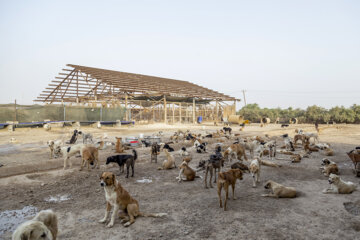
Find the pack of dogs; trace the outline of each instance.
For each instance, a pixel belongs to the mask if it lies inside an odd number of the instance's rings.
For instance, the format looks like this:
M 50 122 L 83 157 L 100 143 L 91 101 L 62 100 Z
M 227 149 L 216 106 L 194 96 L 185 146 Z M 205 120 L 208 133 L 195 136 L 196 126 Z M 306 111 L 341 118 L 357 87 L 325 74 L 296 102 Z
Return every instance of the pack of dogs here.
M 283 166 L 277 163 L 276 159 L 281 159 L 279 155 L 289 156 L 289 163 L 298 163 L 315 152 L 321 152 L 326 156 L 334 156 L 334 150 L 326 143 L 320 143 L 318 133 L 308 133 L 300 129 L 296 129 L 296 133 L 293 138 L 286 134 L 271 137 L 267 135 L 263 136 L 242 137 L 238 134 L 233 134 L 231 127 L 224 127 L 216 132 L 208 132 L 203 135 L 194 133 L 188 130 L 184 132 L 179 130 L 172 135 L 169 142 L 162 143 L 152 142 L 148 140 L 141 140 L 142 146 L 150 149 L 150 164 L 157 164 L 159 156 L 164 158 L 157 170 L 165 170 L 178 169 L 178 173 L 175 178 L 179 183 L 185 181 L 194 181 L 198 178 L 202 178 L 199 172 L 204 171 L 204 189 L 213 188 L 213 183 L 216 183 L 220 209 L 228 210 L 228 193 L 230 185 L 232 189 L 232 199 L 235 200 L 235 187 L 237 180 L 242 180 L 248 173 L 252 180 L 252 187 L 256 188 L 261 181 L 261 171 L 270 171 L 262 166 L 277 168 Z M 116 176 L 113 172 L 106 171 L 101 174 L 100 184 L 104 189 L 106 204 L 105 216 L 98 222 L 105 223 L 109 228 L 114 226 L 117 216 L 119 216 L 123 225 L 127 227 L 134 223 L 137 217 L 162 217 L 168 215 L 164 213 L 145 213 L 140 211 L 138 202 L 127 190 L 123 188 Z M 87 165 L 88 172 L 90 167 L 99 169 L 101 160 L 99 152 L 107 144 L 103 141 L 95 141 L 92 134 L 74 130 L 69 141 L 64 145 L 62 140 L 52 140 L 47 142 L 50 152 L 50 158 L 56 158 L 62 156 L 64 160 L 64 170 L 68 167 L 72 168 L 72 157 L 77 155 L 81 157 L 80 171 Z M 57 239 L 57 214 L 50 210 L 45 210 L 38 213 L 34 218 L 20 225 L 13 234 L 13 239 Z M 123 174 L 126 165 L 126 173 L 125 178 L 129 178 L 131 166 L 131 177 L 135 177 L 135 164 L 138 158 L 137 150 L 124 144 L 121 137 L 116 137 L 114 143 L 114 155 L 106 157 L 105 167 L 116 163 L 119 167 L 119 175 Z M 340 170 L 335 161 L 328 158 L 323 158 L 320 169 L 323 176 L 327 176 L 330 187 L 322 191 L 322 193 L 349 194 L 356 190 L 357 185 L 351 182 L 344 181 L 340 176 Z M 298 192 L 294 187 L 286 186 L 269 179 L 265 183 L 264 188 L 268 193 L 260 195 L 264 197 L 283 198 L 294 198 L 298 196 Z M 356 170 L 360 161 L 360 147 L 346 153 L 353 162 Z M 213 152 L 192 165 L 193 155 L 198 154 L 203 157 L 212 146 L 205 139 L 215 141 L 215 148 Z M 230 139 L 231 144 L 227 146 L 223 139 Z M 81 143 L 76 143 L 80 134 L 83 138 Z M 177 167 L 176 160 L 179 156 L 181 162 Z M 183 143 L 177 151 L 175 144 Z M 155 136 L 164 136 L 159 131 Z M 277 150 L 279 142 L 281 150 Z M 224 190 L 225 198 L 221 198 Z M 300 140 L 302 146 L 297 145 Z M 248 159 L 246 150 L 250 154 Z M 281 127 L 287 127 L 284 123 Z

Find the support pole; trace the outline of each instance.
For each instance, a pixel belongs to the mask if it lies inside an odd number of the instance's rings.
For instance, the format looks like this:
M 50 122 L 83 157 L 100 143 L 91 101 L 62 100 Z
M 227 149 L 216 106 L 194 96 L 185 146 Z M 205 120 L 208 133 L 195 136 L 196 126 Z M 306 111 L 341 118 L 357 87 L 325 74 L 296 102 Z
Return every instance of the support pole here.
M 180 102 L 179 104 L 179 120 L 180 124 L 182 120 L 182 106 Z
M 193 121 L 194 125 L 196 123 L 195 114 L 196 116 L 196 111 L 195 98 L 193 98 Z
M 166 97 L 164 94 L 164 122 L 166 125 L 167 121 L 167 106 Z
M 218 123 L 219 117 L 218 119 L 219 109 L 219 104 L 217 99 L 216 102 L 216 119 L 215 117 L 216 123 Z
M 17 102 L 15 98 L 14 111 L 14 122 L 18 121 L 17 120 Z
M 175 105 L 173 102 L 172 107 L 172 122 L 174 125 L 175 121 Z
M 125 99 L 125 120 L 128 121 L 129 121 L 128 105 L 128 95 L 126 92 Z

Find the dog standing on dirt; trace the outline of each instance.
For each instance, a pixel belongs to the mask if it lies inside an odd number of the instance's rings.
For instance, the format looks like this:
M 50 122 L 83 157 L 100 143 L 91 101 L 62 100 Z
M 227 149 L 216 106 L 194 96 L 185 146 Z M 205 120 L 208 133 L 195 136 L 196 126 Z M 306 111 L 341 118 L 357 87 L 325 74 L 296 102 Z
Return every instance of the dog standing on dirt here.
M 67 147 L 69 146 L 67 146 L 61 147 L 59 151 L 64 158 L 64 167 L 63 169 L 65 170 L 68 164 L 72 169 L 72 162 L 69 158 L 77 154 L 82 154 L 82 149 L 88 145 L 81 144 L 77 144 L 75 145 Z
M 58 222 L 57 215 L 51 210 L 42 210 L 31 220 L 25 222 L 18 226 L 14 232 L 12 236 L 12 240 L 56 240 L 58 231 Z
M 106 202 L 106 210 L 104 218 L 99 221 L 101 223 L 106 223 L 110 212 L 113 207 L 113 210 L 110 221 L 107 225 L 108 229 L 114 226 L 116 216 L 117 216 L 120 209 L 122 212 L 119 216 L 124 224 L 125 227 L 127 227 L 134 223 L 137 216 L 154 217 L 159 217 L 166 216 L 166 213 L 147 214 L 140 212 L 138 202 L 133 198 L 130 195 L 121 185 L 116 179 L 114 174 L 110 172 L 103 172 L 100 178 L 101 181 L 100 186 L 104 187 Z
M 123 154 L 119 155 L 111 156 L 107 158 L 106 165 L 107 165 L 112 162 L 115 163 L 117 163 L 119 165 L 119 169 L 120 173 L 119 176 L 123 171 L 124 173 L 124 165 L 126 164 L 127 171 L 126 176 L 127 179 L 129 176 L 129 171 L 130 165 L 132 169 L 132 173 L 131 177 L 134 177 L 134 168 L 135 162 L 137 159 L 137 154 L 136 150 L 132 149 L 133 155 L 127 154 Z
M 267 181 L 264 187 L 266 189 L 270 189 L 272 193 L 268 194 L 264 194 L 261 196 L 265 197 L 284 198 L 295 198 L 297 193 L 296 194 L 296 189 L 292 187 L 286 187 L 282 185 L 271 180 Z
M 155 163 L 157 163 L 157 157 L 160 153 L 160 145 L 158 145 L 155 141 L 151 146 L 151 164 L 154 160 Z
M 210 187 L 213 188 L 212 183 L 213 172 L 215 175 L 214 184 L 216 181 L 216 169 L 218 169 L 218 174 L 220 171 L 222 166 L 223 168 L 224 164 L 224 159 L 221 153 L 221 148 L 219 145 L 214 153 L 216 154 L 210 155 L 210 159 L 206 161 L 205 166 L 205 179 L 204 177 L 205 188 L 209 188 L 207 186 L 207 178 L 208 172 L 210 172 L 210 176 L 209 183 Z
M 222 208 L 222 201 L 221 192 L 223 187 L 225 191 L 224 211 L 228 210 L 227 209 L 228 189 L 230 184 L 232 187 L 232 196 L 234 201 L 235 199 L 235 187 L 236 181 L 237 179 L 241 180 L 243 179 L 242 175 L 243 175 L 241 170 L 239 169 L 232 169 L 225 172 L 221 172 L 218 174 L 217 187 L 220 208 Z
M 94 169 L 96 166 L 99 170 L 99 149 L 103 147 L 104 146 L 104 142 L 102 140 L 100 144 L 98 147 L 90 146 L 86 146 L 81 149 L 82 164 L 81 165 L 80 171 L 82 170 L 86 163 L 87 165 L 88 171 L 90 170 L 89 165 L 92 165 Z
M 256 183 L 260 182 L 260 165 L 261 167 L 260 161 L 257 157 L 256 159 L 252 160 L 250 164 L 249 171 L 250 169 L 250 173 L 253 179 L 253 185 L 254 189 L 256 187 Z
M 73 132 L 73 134 L 69 142 L 69 144 L 75 144 L 77 140 L 79 132 L 77 132 L 79 131 L 75 129 Z
M 223 155 L 224 155 L 224 159 L 228 159 L 230 163 L 232 157 L 230 156 L 235 155 L 238 160 L 241 160 L 243 156 L 246 161 L 248 160 L 245 152 L 245 148 L 240 144 L 238 142 L 237 144 L 233 144 L 227 149 L 226 150 Z
M 61 148 L 62 144 L 63 144 L 61 140 L 49 140 L 47 143 L 48 147 L 49 145 L 50 153 L 50 159 L 55 158 L 57 158 L 59 153 L 59 149 Z

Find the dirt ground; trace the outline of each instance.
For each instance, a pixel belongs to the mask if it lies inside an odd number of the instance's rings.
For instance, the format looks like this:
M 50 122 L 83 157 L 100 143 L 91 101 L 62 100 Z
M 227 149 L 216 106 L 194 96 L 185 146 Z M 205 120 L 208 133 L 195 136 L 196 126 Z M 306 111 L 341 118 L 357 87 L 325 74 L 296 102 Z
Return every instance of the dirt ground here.
M 261 182 L 256 188 L 252 188 L 252 180 L 250 174 L 245 174 L 244 179 L 237 182 L 235 193 L 237 200 L 228 200 L 228 211 L 219 208 L 216 188 L 205 189 L 203 179 L 198 178 L 193 182 L 178 183 L 175 178 L 178 174 L 178 169 L 160 171 L 156 169 L 165 158 L 164 152 L 159 156 L 157 164 L 150 162 L 149 148 L 137 148 L 139 156 L 135 166 L 135 177 L 126 179 L 124 174 L 117 177 L 120 182 L 139 203 L 141 211 L 151 213 L 167 213 L 167 217 L 157 218 L 138 217 L 134 224 L 126 229 L 117 218 L 113 229 L 97 222 L 103 217 L 105 210 L 105 197 L 99 181 L 100 174 L 105 168 L 79 172 L 80 158 L 71 158 L 74 164 L 72 169 L 62 170 L 63 158 L 49 160 L 49 152 L 46 142 L 51 139 L 60 139 L 69 140 L 73 128 L 55 128 L 48 132 L 41 129 L 18 129 L 14 132 L 0 130 L 0 164 L 5 165 L 0 168 L 0 239 L 10 239 L 12 232 L 18 224 L 33 216 L 36 211 L 50 208 L 57 212 L 59 219 L 59 239 L 233 239 L 360 239 L 360 188 L 350 195 L 321 194 L 322 190 L 329 187 L 326 177 L 322 175 L 319 169 L 323 152 L 312 153 L 310 158 L 304 159 L 299 163 L 291 163 L 288 156 L 279 154 L 281 168 L 262 167 Z M 337 125 L 324 127 L 319 141 L 330 143 L 336 155 L 328 158 L 338 163 L 342 179 L 359 184 L 360 179 L 354 176 L 352 163 L 345 153 L 360 144 L 360 125 Z M 164 125 L 157 125 L 114 128 L 106 127 L 101 129 L 81 128 L 86 132 L 92 132 L 96 138 L 107 135 L 107 140 L 113 141 L 115 136 L 137 136 L 141 133 L 148 135 L 160 131 L 165 132 L 164 141 L 177 129 L 189 129 L 197 133 L 211 132 L 221 128 L 216 126 Z M 307 131 L 315 132 L 312 125 L 292 125 L 288 128 L 283 129 L 278 125 L 270 125 L 261 129 L 258 125 L 253 125 L 240 132 L 238 127 L 233 127 L 234 132 L 245 136 L 262 135 L 279 136 L 287 132 L 293 137 L 295 128 L 301 128 Z M 277 199 L 260 197 L 267 191 L 263 188 L 264 183 L 270 179 L 285 185 L 294 187 L 300 192 L 296 199 Z M 191 151 L 194 158 L 190 165 L 195 167 L 200 160 L 207 159 L 214 151 L 215 141 L 211 140 L 208 149 L 208 153 L 200 154 Z M 103 166 L 106 158 L 114 154 L 114 149 L 108 148 L 100 152 L 100 161 Z M 33 207 L 29 214 L 23 214 L 12 210 L 24 210 L 24 207 Z M 113 165 L 106 169 L 118 173 L 118 166 Z M 180 149 L 184 144 L 174 144 L 175 150 Z M 176 163 L 180 164 L 180 156 L 176 153 Z M 204 172 L 199 172 L 199 176 L 204 176 Z M 282 145 L 279 137 L 278 144 Z

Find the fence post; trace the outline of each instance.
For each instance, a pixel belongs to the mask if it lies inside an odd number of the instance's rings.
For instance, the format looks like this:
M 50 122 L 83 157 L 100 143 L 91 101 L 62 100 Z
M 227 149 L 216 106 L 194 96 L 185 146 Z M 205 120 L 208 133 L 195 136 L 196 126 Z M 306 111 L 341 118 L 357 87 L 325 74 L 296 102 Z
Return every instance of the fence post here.
M 66 111 L 65 104 L 63 104 L 63 113 L 64 121 L 66 121 Z
M 100 110 L 100 121 L 102 121 L 102 105 L 101 103 Z

